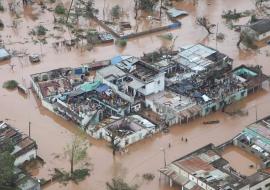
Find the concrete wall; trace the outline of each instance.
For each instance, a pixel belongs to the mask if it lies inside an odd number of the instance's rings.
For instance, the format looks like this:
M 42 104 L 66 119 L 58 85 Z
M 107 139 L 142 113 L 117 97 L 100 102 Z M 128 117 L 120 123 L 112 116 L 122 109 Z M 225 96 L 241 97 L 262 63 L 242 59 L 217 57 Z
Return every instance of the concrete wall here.
M 269 190 L 270 188 L 270 178 L 269 178 L 264 181 L 258 184 L 251 187 L 250 186 L 250 190 L 260 190 L 258 189 L 263 190 Z
M 161 92 L 159 91 L 164 91 L 165 85 L 165 73 L 160 73 L 153 81 L 145 85 L 145 88 L 142 88 L 138 89 L 139 92 L 146 96 L 151 94 Z
M 33 89 L 40 99 L 43 99 L 43 97 L 40 90 L 39 86 L 32 80 L 32 79 L 31 77 L 30 81 L 33 88 Z
M 257 40 L 262 40 L 270 36 L 270 31 L 269 31 L 265 33 L 257 36 Z
M 201 116 L 205 116 L 211 113 L 212 111 L 212 109 L 214 106 L 216 111 L 222 109 L 224 105 L 221 105 L 222 101 L 226 101 L 225 102 L 227 105 L 232 104 L 232 103 L 240 100 L 246 97 L 248 93 L 247 89 L 244 89 L 240 90 L 231 95 L 226 97 L 222 100 L 215 102 L 214 102 L 207 104 L 204 105 L 202 110 L 201 112 Z
M 149 133 L 150 132 L 155 133 L 155 130 L 141 129 L 143 130 L 141 130 L 122 139 L 118 138 L 117 141 L 120 141 L 119 147 L 124 148 L 132 144 L 144 139 Z M 86 131 L 87 133 L 88 134 L 94 138 L 99 139 L 103 139 L 109 142 L 110 142 L 111 139 L 107 136 L 108 131 L 104 128 L 102 128 L 98 130 L 92 133 L 91 134 L 90 130 Z M 128 144 L 125 143 L 128 142 Z
M 26 161 L 29 161 L 36 158 L 37 154 L 37 150 L 35 149 L 33 149 L 20 156 L 16 158 L 15 162 L 14 163 L 15 166 L 18 166 L 22 164 Z

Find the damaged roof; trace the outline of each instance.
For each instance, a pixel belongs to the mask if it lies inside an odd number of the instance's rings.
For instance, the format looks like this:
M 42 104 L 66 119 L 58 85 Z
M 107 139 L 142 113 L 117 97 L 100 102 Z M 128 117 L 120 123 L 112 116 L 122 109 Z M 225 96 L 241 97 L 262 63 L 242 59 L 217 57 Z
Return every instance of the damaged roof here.
M 270 31 L 270 19 L 262 19 L 250 25 L 250 28 L 257 32 L 257 33 L 262 34 L 266 33 Z

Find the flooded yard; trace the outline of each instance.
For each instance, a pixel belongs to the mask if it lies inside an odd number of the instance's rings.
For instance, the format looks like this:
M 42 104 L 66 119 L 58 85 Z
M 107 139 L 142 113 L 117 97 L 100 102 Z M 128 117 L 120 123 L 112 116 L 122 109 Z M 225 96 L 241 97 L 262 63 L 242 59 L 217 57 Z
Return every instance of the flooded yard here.
M 251 154 L 246 152 L 240 148 L 235 146 L 230 146 L 226 148 L 222 154 L 223 158 L 225 158 L 230 164 L 234 169 L 243 175 L 249 176 L 257 172 L 257 171 L 260 167 L 260 159 Z
M 128 153 L 114 157 L 107 143 L 88 138 L 91 145 L 88 152 L 93 169 L 90 176 L 84 181 L 78 184 L 70 183 L 66 186 L 56 183 L 46 186 L 45 190 L 90 190 L 105 189 L 106 182 L 117 176 L 123 177 L 131 184 L 139 184 L 140 189 L 159 190 L 173 189 L 166 185 L 162 177 L 160 180 L 158 169 L 162 167 L 164 162 L 162 148 L 166 148 L 166 161 L 170 162 L 211 142 L 217 145 L 222 143 L 233 137 L 247 125 L 255 121 L 256 104 L 259 119 L 270 114 L 269 102 L 270 96 L 268 90 L 262 90 L 233 105 L 239 108 L 248 110 L 248 116 L 232 116 L 219 112 L 213 113 L 205 118 L 197 119 L 187 124 L 170 128 L 170 132 L 166 134 L 161 133 L 128 147 Z M 33 19 L 34 11 L 30 8 L 24 8 L 17 29 L 11 28 L 14 18 L 8 11 L 0 13 L 0 18 L 5 21 L 5 28 L 0 32 L 1 38 L 6 42 L 6 48 L 15 51 L 30 53 L 34 52 L 42 54 L 40 64 L 32 65 L 28 60 L 28 56 L 17 56 L 8 61 L 0 62 L 0 85 L 7 80 L 14 79 L 30 88 L 30 74 L 41 72 L 62 67 L 75 67 L 96 60 L 109 59 L 119 54 L 139 56 L 164 46 L 171 46 L 172 44 L 159 38 L 157 34 L 149 35 L 129 40 L 125 48 L 119 48 L 113 44 L 98 46 L 89 51 L 72 48 L 61 48 L 58 52 L 52 47 L 53 38 L 49 38 L 46 44 L 34 43 L 28 35 L 31 29 L 39 23 L 43 23 L 52 32 L 53 16 L 46 10 L 44 14 L 37 15 L 37 19 Z M 237 48 L 236 44 L 239 38 L 239 34 L 229 29 L 225 22 L 221 17 L 223 10 L 236 9 L 240 11 L 255 9 L 254 2 L 250 0 L 200 0 L 195 7 L 191 2 L 186 1 L 175 3 L 176 7 L 188 11 L 190 15 L 181 19 L 182 27 L 169 32 L 176 36 L 175 48 L 194 43 L 201 43 L 217 49 L 234 59 L 234 67 L 244 64 L 251 65 L 261 65 L 266 74 L 270 75 L 270 59 L 269 54 L 270 46 L 266 46 L 256 51 Z M 34 171 L 33 174 L 39 178 L 49 178 L 55 167 L 68 169 L 68 162 L 63 156 L 65 145 L 71 141 L 72 135 L 79 132 L 78 128 L 73 124 L 55 115 L 42 107 L 40 102 L 32 92 L 27 98 L 16 91 L 11 91 L 1 88 L 0 93 L 0 110 L 1 120 L 6 119 L 10 124 L 28 134 L 28 121 L 32 123 L 32 136 L 37 142 L 39 148 L 38 153 L 46 162 L 44 166 Z M 195 24 L 196 16 L 206 15 L 212 23 L 218 24 L 218 31 L 225 34 L 225 40 L 216 42 L 215 35 L 208 36 L 202 28 Z M 244 153 L 233 150 L 227 150 L 225 156 L 235 164 L 242 159 Z M 127 11 L 132 11 L 132 5 L 123 0 L 113 0 L 106 3 L 119 4 Z M 256 160 L 248 159 L 239 170 L 247 173 L 254 172 L 248 167 L 252 162 L 255 166 Z M 156 176 L 152 182 L 144 181 L 142 177 L 143 173 L 152 173 Z M 206 126 L 201 123 L 206 120 L 220 120 L 219 124 Z M 51 33 L 61 35 L 61 39 L 70 39 L 70 35 L 67 31 L 63 33 L 53 32 Z M 104 7 L 104 1 L 96 0 L 96 7 Z M 187 138 L 189 142 L 182 142 L 181 137 Z M 66 5 L 70 4 L 68 0 L 63 0 Z M 236 155 L 237 159 L 233 160 Z

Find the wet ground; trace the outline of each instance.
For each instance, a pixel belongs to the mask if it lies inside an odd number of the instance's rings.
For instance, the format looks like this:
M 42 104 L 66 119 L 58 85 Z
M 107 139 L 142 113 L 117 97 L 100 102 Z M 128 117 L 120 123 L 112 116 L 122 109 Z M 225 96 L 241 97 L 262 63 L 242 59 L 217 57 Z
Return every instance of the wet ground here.
M 158 134 L 128 148 L 129 152 L 125 155 L 118 155 L 114 158 L 106 143 L 88 138 L 92 145 L 88 152 L 94 167 L 90 177 L 78 184 L 70 183 L 66 186 L 56 183 L 46 187 L 46 190 L 57 190 L 61 189 L 70 190 L 94 190 L 105 189 L 105 182 L 116 176 L 122 176 L 130 183 L 136 183 L 140 185 L 141 189 L 158 190 L 166 190 L 170 189 L 164 182 L 163 177 L 160 182 L 158 170 L 164 164 L 162 148 L 166 148 L 166 161 L 170 162 L 208 143 L 220 144 L 235 136 L 248 124 L 255 121 L 255 105 L 257 105 L 259 118 L 270 114 L 270 109 L 269 105 L 270 95 L 267 90 L 253 94 L 239 103 L 233 105 L 236 109 L 241 108 L 249 111 L 248 116 L 231 116 L 218 112 L 192 122 L 186 125 L 172 127 L 169 134 Z M 47 44 L 33 44 L 27 33 L 40 22 L 50 29 L 54 17 L 45 11 L 45 16 L 38 16 L 37 20 L 32 19 L 32 8 L 26 8 L 16 30 L 11 28 L 13 17 L 8 12 L 0 13 L 0 18 L 5 21 L 6 28 L 0 34 L 5 42 L 8 49 L 28 52 L 43 53 L 41 64 L 34 65 L 30 64 L 27 57 L 14 57 L 10 61 L 0 62 L 0 84 L 9 79 L 15 79 L 29 87 L 29 74 L 41 72 L 56 68 L 69 66 L 74 67 L 95 60 L 108 59 L 118 54 L 128 54 L 139 56 L 145 52 L 149 52 L 163 46 L 171 46 L 170 42 L 161 40 L 156 34 L 151 35 L 129 41 L 126 48 L 120 49 L 113 45 L 95 47 L 91 52 L 78 49 L 69 50 L 62 48 L 57 53 L 50 43 L 55 39 L 49 39 Z M 234 59 L 234 66 L 245 64 L 254 65 L 258 64 L 263 66 L 263 70 L 266 74 L 270 74 L 270 68 L 269 45 L 257 51 L 237 49 L 236 44 L 239 34 L 230 30 L 220 16 L 223 10 L 234 9 L 241 11 L 255 8 L 252 0 L 200 0 L 196 7 L 186 1 L 176 4 L 177 7 L 188 11 L 191 15 L 182 19 L 183 27 L 170 32 L 177 37 L 175 48 L 192 43 L 203 43 L 224 52 Z M 41 107 L 40 103 L 32 93 L 28 98 L 15 91 L 8 91 L 1 88 L 0 93 L 0 115 L 2 119 L 9 119 L 9 123 L 28 134 L 28 121 L 32 123 L 32 136 L 37 142 L 39 146 L 38 154 L 47 162 L 42 169 L 33 171 L 39 178 L 48 177 L 54 168 L 68 168 L 67 161 L 59 155 L 63 154 L 65 145 L 71 140 L 72 135 L 78 132 L 77 127 Z M 214 35 L 207 37 L 207 33 L 200 27 L 195 24 L 195 18 L 202 15 L 206 15 L 212 23 L 218 24 L 218 31 L 225 33 L 225 40 L 217 43 Z M 155 174 L 155 179 L 151 182 L 143 181 L 141 175 L 149 172 Z M 201 123 L 206 120 L 220 120 L 220 124 L 206 126 Z M 129 8 L 125 0 L 111 0 Z M 61 37 L 70 38 L 69 32 L 61 33 Z M 182 136 L 189 139 L 187 143 L 181 141 Z M 167 147 L 170 142 L 171 148 Z

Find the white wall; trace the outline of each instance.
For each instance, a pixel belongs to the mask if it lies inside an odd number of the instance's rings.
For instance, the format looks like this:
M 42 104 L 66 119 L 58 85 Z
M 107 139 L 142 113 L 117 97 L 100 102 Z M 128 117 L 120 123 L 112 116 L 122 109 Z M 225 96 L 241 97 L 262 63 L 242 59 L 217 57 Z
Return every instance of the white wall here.
M 259 37 L 256 39 L 261 40 L 262 40 L 270 36 L 270 31 L 267 32 L 263 34 L 257 36 Z
M 270 186 L 266 187 L 266 184 L 270 184 L 270 178 L 268 178 L 268 179 L 254 186 L 250 187 L 250 190 L 256 190 L 260 188 L 263 190 L 269 190 L 270 188 Z
M 15 167 L 16 166 L 23 164 L 25 161 L 29 160 L 28 161 L 32 159 L 35 159 L 37 155 L 37 149 L 33 149 L 24 154 L 19 157 L 17 157 L 14 163 Z
M 138 89 L 138 91 L 146 96 L 151 94 L 161 92 L 159 91 L 164 91 L 165 85 L 165 73 L 160 73 L 153 81 L 145 85 L 145 88 L 142 88 Z
M 31 77 L 30 81 L 33 88 L 36 93 L 40 99 L 43 99 L 43 97 L 39 87 L 33 80 Z

